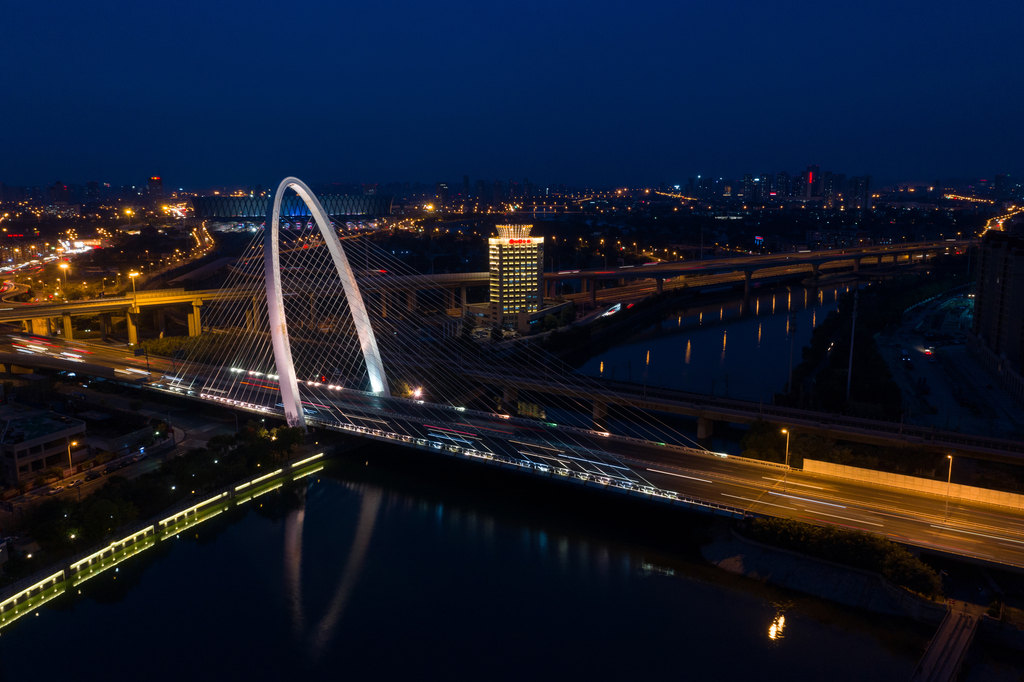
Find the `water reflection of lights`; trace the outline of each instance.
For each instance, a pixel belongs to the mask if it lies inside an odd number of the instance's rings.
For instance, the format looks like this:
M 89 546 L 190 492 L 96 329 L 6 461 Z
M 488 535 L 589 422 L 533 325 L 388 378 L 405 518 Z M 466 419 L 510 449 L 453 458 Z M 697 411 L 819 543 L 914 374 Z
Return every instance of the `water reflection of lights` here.
M 769 638 L 774 641 L 783 638 L 783 632 L 785 625 L 785 618 L 784 614 L 778 614 L 769 626 L 768 633 Z

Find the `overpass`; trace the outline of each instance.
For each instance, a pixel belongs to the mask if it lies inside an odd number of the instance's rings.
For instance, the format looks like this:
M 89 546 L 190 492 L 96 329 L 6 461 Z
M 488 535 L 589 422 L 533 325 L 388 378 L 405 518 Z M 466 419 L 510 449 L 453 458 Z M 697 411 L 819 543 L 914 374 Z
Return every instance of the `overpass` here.
M 214 298 L 221 300 L 241 299 L 257 296 L 263 291 L 260 284 L 250 287 L 190 291 L 182 288 L 142 291 L 129 295 L 112 296 L 85 300 L 53 303 L 24 304 L 8 301 L 9 307 L 0 309 L 0 322 L 22 322 L 25 331 L 40 336 L 53 336 L 55 331 L 53 319 L 61 318 L 63 335 L 66 340 L 74 339 L 72 317 L 99 316 L 102 341 L 106 341 L 111 328 L 113 317 L 125 317 L 130 345 L 138 344 L 139 315 L 146 311 L 155 313 L 155 326 L 162 332 L 165 328 L 164 309 L 179 307 L 188 309 L 188 328 L 190 336 L 198 336 L 203 330 L 201 309 Z M 365 278 L 360 285 L 363 292 L 374 295 L 386 305 L 392 298 L 391 294 L 404 294 L 406 310 L 415 310 L 417 303 L 417 292 L 427 289 L 437 289 L 446 291 L 448 309 L 467 304 L 468 287 L 489 285 L 489 272 L 477 273 L 446 273 L 413 277 L 396 275 L 376 274 Z M 332 292 L 326 291 L 321 294 L 337 294 L 340 290 Z
M 853 247 L 823 251 L 736 257 L 722 259 L 649 263 L 637 266 L 623 266 L 600 269 L 566 270 L 544 274 L 547 296 L 554 297 L 554 285 L 558 282 L 581 280 L 583 293 L 589 293 L 591 305 L 596 305 L 598 284 L 603 281 L 654 280 L 657 293 L 662 293 L 665 280 L 680 278 L 688 285 L 693 286 L 693 278 L 720 277 L 706 283 L 713 284 L 743 280 L 748 295 L 752 279 L 768 278 L 805 272 L 817 278 L 821 269 L 834 269 L 850 267 L 857 273 L 862 264 L 873 263 L 880 265 L 886 262 L 896 265 L 901 262 L 912 264 L 959 246 L 968 246 L 970 242 L 929 241 L 900 245 Z

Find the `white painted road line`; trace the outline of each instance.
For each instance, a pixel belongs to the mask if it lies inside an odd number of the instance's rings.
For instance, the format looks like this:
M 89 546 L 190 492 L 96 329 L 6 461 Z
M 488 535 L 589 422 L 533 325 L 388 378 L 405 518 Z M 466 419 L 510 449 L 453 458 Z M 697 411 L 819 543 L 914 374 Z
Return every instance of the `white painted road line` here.
M 793 510 L 798 510 L 795 508 L 786 506 L 773 503 L 765 502 L 743 497 L 722 493 L 723 496 L 746 501 L 756 504 L 778 507 Z
M 811 488 L 821 490 L 825 489 L 824 488 L 807 484 L 796 483 L 792 481 L 788 481 L 789 484 L 799 486 Z M 767 477 L 762 477 L 763 479 L 771 481 L 780 482 L 787 482 L 783 479 L 778 479 Z
M 947 526 L 931 525 L 932 528 L 935 528 L 960 533 L 973 535 L 993 539 L 1014 543 L 1017 545 L 1024 545 L 1024 541 L 1013 540 L 1013 539 L 981 533 L 953 528 Z
M 766 491 L 770 494 L 780 496 L 812 503 L 821 504 L 846 509 L 845 505 L 831 503 L 785 494 L 772 491 Z
M 714 483 L 710 480 L 697 478 L 680 474 L 649 468 L 647 468 L 648 471 L 683 478 L 708 483 Z
M 872 525 L 881 527 L 884 524 L 854 518 L 830 514 L 815 510 L 807 509 L 802 510 L 817 515 L 829 516 L 829 517 L 835 518 Z

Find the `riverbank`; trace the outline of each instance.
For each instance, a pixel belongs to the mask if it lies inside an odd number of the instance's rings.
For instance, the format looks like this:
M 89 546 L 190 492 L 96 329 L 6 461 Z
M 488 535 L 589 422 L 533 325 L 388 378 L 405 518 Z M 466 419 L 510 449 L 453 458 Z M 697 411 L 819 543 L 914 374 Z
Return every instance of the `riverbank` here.
M 230 504 L 242 504 L 283 486 L 283 479 L 296 480 L 320 471 L 325 460 L 345 448 L 339 444 L 331 445 L 314 444 L 300 448 L 275 471 L 238 480 L 210 493 L 166 509 L 144 522 L 118 529 L 109 543 L 96 545 L 69 558 L 61 559 L 0 591 L 0 628 L 6 626 L 50 601 L 69 589 L 86 581 L 166 539 L 226 511 Z
M 945 615 L 946 605 L 914 594 L 887 581 L 881 575 L 787 550 L 769 546 L 744 537 L 729 524 L 719 524 L 712 529 L 712 541 L 701 547 L 701 555 L 708 561 L 722 570 L 838 603 L 879 614 L 911 618 L 919 622 L 937 625 Z

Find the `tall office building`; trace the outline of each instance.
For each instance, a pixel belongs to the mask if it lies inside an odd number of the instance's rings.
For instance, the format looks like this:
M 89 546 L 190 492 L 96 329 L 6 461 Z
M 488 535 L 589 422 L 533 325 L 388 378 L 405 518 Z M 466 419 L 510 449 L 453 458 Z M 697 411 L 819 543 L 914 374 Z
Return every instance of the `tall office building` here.
M 817 165 L 808 165 L 804 175 L 804 196 L 807 198 L 821 196 L 821 178 L 820 167 Z
M 489 238 L 490 302 L 491 319 L 499 325 L 514 325 L 521 328 L 519 322 L 520 312 L 527 315 L 538 311 L 543 302 L 543 281 L 544 237 L 530 237 L 531 225 L 496 225 L 498 236 Z
M 860 176 L 851 178 L 849 188 L 849 202 L 853 208 L 864 210 L 869 210 L 871 207 L 870 176 Z
M 989 370 L 996 374 L 1018 404 L 1024 404 L 1024 379 L 1021 375 L 1024 370 L 1024 237 L 1018 232 L 988 231 L 979 250 L 973 334 L 969 347 Z
M 742 196 L 743 200 L 749 202 L 755 199 L 753 175 L 749 174 L 744 174 L 743 179 L 743 185 Z
M 782 199 L 790 196 L 791 188 L 791 182 L 788 172 L 781 171 L 776 174 L 774 186 L 775 186 L 776 197 Z
M 148 193 L 151 198 L 163 198 L 163 185 L 161 177 L 154 176 L 149 178 L 148 183 Z
M 447 182 L 437 182 L 435 186 L 435 202 L 438 207 L 446 206 L 449 202 L 449 188 Z

